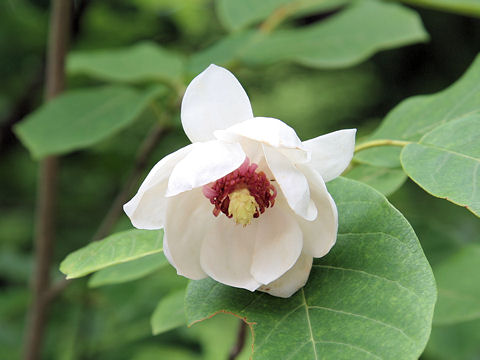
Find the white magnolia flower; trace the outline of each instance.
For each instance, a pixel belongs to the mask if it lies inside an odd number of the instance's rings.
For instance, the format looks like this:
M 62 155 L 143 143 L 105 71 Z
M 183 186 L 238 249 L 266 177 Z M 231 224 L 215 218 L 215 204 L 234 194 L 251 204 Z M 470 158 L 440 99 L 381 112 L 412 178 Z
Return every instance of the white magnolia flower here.
M 291 127 L 274 118 L 254 117 L 248 96 L 234 75 L 222 67 L 211 65 L 195 78 L 186 89 L 181 108 L 181 118 L 184 130 L 193 143 L 165 157 L 156 164 L 145 179 L 138 192 L 123 208 L 134 226 L 143 229 L 164 229 L 164 253 L 180 275 L 193 279 L 201 279 L 209 276 L 219 282 L 252 291 L 257 289 L 281 297 L 289 297 L 306 283 L 311 269 L 313 257 L 321 257 L 327 254 L 336 241 L 338 223 L 336 206 L 324 183 L 340 175 L 350 162 L 353 154 L 356 129 L 341 130 L 302 142 Z

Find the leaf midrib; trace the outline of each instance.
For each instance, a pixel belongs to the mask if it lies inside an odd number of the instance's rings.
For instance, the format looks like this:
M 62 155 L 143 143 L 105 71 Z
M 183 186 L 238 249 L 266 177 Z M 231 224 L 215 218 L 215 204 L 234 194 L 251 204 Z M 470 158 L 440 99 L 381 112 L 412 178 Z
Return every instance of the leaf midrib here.
M 98 267 L 93 266 L 93 269 L 77 272 L 79 271 L 71 271 L 70 273 L 66 273 L 67 279 L 71 279 L 78 278 L 111 266 L 127 262 L 138 259 L 142 257 L 158 253 L 163 252 L 163 248 L 156 248 L 147 252 L 142 253 L 137 256 L 132 254 L 135 249 L 136 239 L 134 238 L 132 242 L 131 249 L 128 256 L 127 256 L 120 261 L 116 261 L 113 254 L 110 256 L 110 260 L 103 263 L 105 265 Z M 107 243 L 108 244 L 103 244 L 99 247 L 92 253 L 102 253 L 107 252 L 107 250 L 111 248 L 115 251 L 115 244 Z M 76 264 L 75 268 L 80 268 L 85 267 L 85 264 L 88 264 L 95 257 L 90 254 L 89 255 L 85 254 L 83 260 Z M 157 246 L 161 237 L 159 236 L 155 242 L 153 246 Z
M 419 142 L 420 143 L 407 145 L 407 147 L 413 145 L 418 145 L 422 146 L 436 150 L 448 153 L 456 156 L 465 158 L 478 162 L 480 162 L 480 158 L 478 158 L 465 154 L 460 153 L 450 149 L 432 144 Z
M 313 337 L 313 330 L 311 324 L 309 311 L 309 307 L 306 301 L 305 293 L 303 287 L 301 290 L 303 302 L 303 304 L 301 304 L 305 306 L 306 317 L 310 335 L 310 340 L 311 340 L 315 358 L 315 360 L 318 360 L 318 356 L 316 347 L 316 343 Z

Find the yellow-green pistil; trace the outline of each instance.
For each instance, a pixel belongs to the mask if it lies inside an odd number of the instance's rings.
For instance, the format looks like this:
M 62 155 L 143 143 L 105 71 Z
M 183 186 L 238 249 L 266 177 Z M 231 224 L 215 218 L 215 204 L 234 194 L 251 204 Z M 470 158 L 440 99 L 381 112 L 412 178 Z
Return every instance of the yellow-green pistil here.
M 228 209 L 229 215 L 232 216 L 235 222 L 244 226 L 250 224 L 254 216 L 258 209 L 258 205 L 253 196 L 251 196 L 249 190 L 245 188 L 233 191 L 229 196 L 230 200 Z

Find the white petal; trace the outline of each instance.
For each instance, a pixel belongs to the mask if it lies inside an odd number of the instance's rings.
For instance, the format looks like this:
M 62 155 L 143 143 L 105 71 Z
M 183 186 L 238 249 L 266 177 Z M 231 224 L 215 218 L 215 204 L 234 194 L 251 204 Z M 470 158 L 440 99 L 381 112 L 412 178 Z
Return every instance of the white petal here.
M 177 268 L 177 267 L 174 262 L 169 249 L 168 245 L 168 241 L 165 235 L 164 234 L 163 241 L 163 252 L 165 256 L 171 265 Z
M 312 257 L 303 253 L 302 253 L 293 267 L 278 279 L 271 283 L 260 287 L 259 290 L 278 297 L 287 298 L 294 294 L 298 290 L 306 284 L 312 267 Z
M 295 164 L 300 163 L 306 163 L 310 161 L 311 159 L 311 152 L 303 149 L 278 148 L 278 150 L 288 158 L 291 162 Z
M 337 209 L 334 200 L 328 192 L 322 177 L 315 171 L 303 166 L 302 169 L 308 180 L 310 187 L 312 200 L 314 201 L 318 211 L 318 217 L 313 221 L 306 221 L 298 216 L 298 222 L 303 232 L 304 240 L 304 244 L 303 251 L 307 254 L 314 257 L 321 257 L 327 254 L 336 242 L 338 226 L 338 220 Z
M 252 223 L 245 227 L 235 224 L 233 220 L 228 218 L 221 213 L 215 221 L 215 224 L 206 234 L 201 251 L 201 264 L 204 271 L 215 280 L 230 286 L 242 288 L 252 291 L 258 288 L 261 284 L 254 279 L 250 272 L 254 249 L 258 223 L 259 219 L 254 219 Z
M 355 144 L 355 139 L 356 129 L 345 129 L 326 134 L 303 142 L 303 146 L 312 152 L 310 166 L 320 173 L 325 182 L 327 182 L 339 176 L 346 168 L 349 164 L 353 156 Z
M 166 244 L 166 252 L 167 258 L 176 269 L 178 274 L 194 280 L 205 278 L 206 276 L 200 265 L 200 251 L 205 234 L 212 225 L 215 218 L 212 213 L 213 205 L 211 205 L 208 199 L 203 196 L 201 189 L 196 189 L 170 198 L 168 198 L 164 240 L 164 249 Z
M 225 69 L 212 64 L 200 74 L 194 78 L 187 88 L 182 102 L 181 111 L 181 119 L 184 130 L 187 135 L 192 142 L 206 141 L 214 139 L 213 133 L 215 130 L 224 129 L 234 124 L 254 117 L 250 102 L 248 97 L 241 85 L 232 73 Z
M 218 179 L 237 169 L 244 161 L 246 156 L 239 143 L 235 143 L 231 144 L 216 140 L 212 141 L 193 144 L 193 150 L 182 160 L 176 165 L 171 174 L 168 182 L 167 197 L 176 195 L 182 192 L 187 191 L 202 186 Z
M 261 142 L 274 147 L 296 148 L 301 149 L 302 147 L 302 143 L 295 132 L 294 129 L 278 119 L 262 117 L 257 117 L 236 124 L 224 130 L 215 131 L 215 137 L 225 141 L 237 141 L 242 137 Z
M 303 243 L 301 230 L 297 222 L 296 217 L 287 207 L 284 211 L 280 206 L 276 206 L 265 210 L 267 211 L 258 218 L 258 226 L 251 270 L 251 273 L 256 280 L 263 284 L 267 284 L 277 279 L 287 271 L 294 265 L 301 253 Z
M 317 215 L 317 211 L 313 202 L 310 198 L 310 193 L 307 180 L 302 172 L 298 170 L 296 166 L 284 155 L 276 149 L 267 145 L 263 145 L 264 152 L 268 166 L 272 172 L 278 185 L 279 186 L 289 205 L 295 213 L 307 220 L 311 220 L 315 219 Z
M 168 179 L 173 169 L 177 164 L 181 160 L 192 150 L 193 146 L 191 144 L 163 158 L 155 165 L 144 180 L 137 193 L 130 201 L 123 206 L 125 212 L 130 219 L 134 227 L 142 229 L 158 229 L 164 226 L 165 220 L 166 200 L 165 195 L 167 187 Z

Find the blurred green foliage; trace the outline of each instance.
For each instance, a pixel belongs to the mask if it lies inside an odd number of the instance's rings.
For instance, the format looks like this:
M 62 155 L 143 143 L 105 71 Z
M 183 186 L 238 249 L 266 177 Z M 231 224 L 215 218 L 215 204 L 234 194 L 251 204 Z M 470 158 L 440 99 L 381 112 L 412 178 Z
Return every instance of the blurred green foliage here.
M 313 69 L 285 62 L 262 67 L 236 67 L 235 72 L 251 98 L 255 114 L 276 117 L 293 126 L 303 140 L 340 128 L 357 127 L 360 139 L 373 131 L 383 117 L 400 101 L 410 96 L 437 92 L 455 81 L 466 69 L 480 49 L 480 19 L 447 13 L 411 8 L 417 11 L 430 38 L 429 42 L 378 53 L 368 60 L 352 67 L 330 71 Z M 12 133 L 13 125 L 28 113 L 39 107 L 42 100 L 42 83 L 49 4 L 48 0 L 3 0 L 0 4 L 0 209 L 0 354 L 7 359 L 19 358 L 22 348 L 25 317 L 30 299 L 29 284 L 34 249 L 32 244 L 37 174 L 37 164 Z M 231 316 L 221 315 L 191 328 L 181 327 L 155 336 L 151 335 L 150 318 L 159 301 L 168 293 L 186 288 L 186 279 L 177 276 L 171 267 L 163 267 L 139 280 L 91 289 L 87 288 L 87 281 L 76 280 L 53 305 L 43 355 L 45 359 L 174 359 L 225 359 L 233 344 L 238 322 Z M 102 51 L 149 41 L 180 54 L 190 56 L 215 44 L 229 32 L 259 22 L 263 18 L 245 19 L 232 17 L 238 22 L 226 24 L 227 1 L 189 0 L 116 0 L 94 1 L 76 0 L 71 51 Z M 157 121 L 156 111 L 149 106 L 129 127 L 87 149 L 70 153 L 61 158 L 56 244 L 52 274 L 54 279 L 62 278 L 57 266 L 67 254 L 89 242 L 132 167 L 137 150 L 145 135 Z M 395 187 L 385 189 L 393 203 L 411 223 L 434 270 L 471 243 L 479 244 L 480 225 L 477 218 L 460 207 L 429 196 L 409 181 L 397 191 L 392 191 L 403 182 L 395 178 Z M 480 356 L 479 338 L 480 324 L 478 319 L 452 324 L 435 324 L 424 359 L 470 360 Z M 175 116 L 169 132 L 149 160 L 148 169 L 163 156 L 187 144 L 178 116 Z M 300 11 L 286 22 L 285 29 L 304 27 L 327 18 L 341 1 L 331 1 L 331 7 L 317 9 L 318 13 Z M 68 89 L 105 84 L 101 80 L 73 73 L 68 78 Z M 124 215 L 115 226 L 116 231 L 130 228 L 129 220 Z M 248 358 L 250 348 L 247 344 L 240 358 Z M 433 2 L 411 0 L 412 4 L 429 5 Z M 166 106 L 163 98 L 157 98 L 158 107 Z M 357 176 L 364 176 L 357 167 Z

